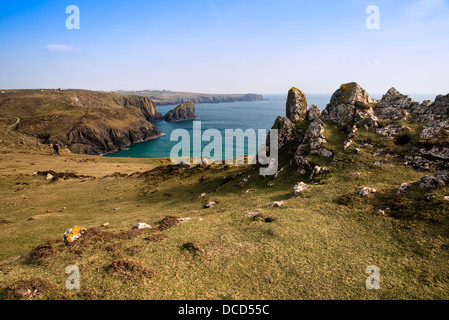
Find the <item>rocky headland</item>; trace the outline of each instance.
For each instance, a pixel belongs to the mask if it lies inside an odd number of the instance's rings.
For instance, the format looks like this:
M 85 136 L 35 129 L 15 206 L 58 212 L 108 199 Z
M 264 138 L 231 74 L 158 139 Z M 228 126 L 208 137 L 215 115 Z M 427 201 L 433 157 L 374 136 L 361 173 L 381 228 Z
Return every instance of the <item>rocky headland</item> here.
M 190 101 L 183 104 L 179 105 L 174 109 L 170 111 L 164 116 L 164 120 L 168 122 L 177 122 L 198 119 L 198 117 L 195 113 L 195 104 Z
M 132 144 L 159 137 L 161 133 L 151 122 L 163 120 L 163 115 L 159 113 L 153 102 L 148 97 L 125 96 L 114 93 L 99 92 L 83 90 L 10 90 L 0 96 L 0 114 L 17 117 L 21 120 L 9 134 L 19 136 L 23 143 L 29 140 L 33 143 L 56 144 L 62 147 L 66 147 L 72 152 L 81 154 L 96 155 L 115 152 Z

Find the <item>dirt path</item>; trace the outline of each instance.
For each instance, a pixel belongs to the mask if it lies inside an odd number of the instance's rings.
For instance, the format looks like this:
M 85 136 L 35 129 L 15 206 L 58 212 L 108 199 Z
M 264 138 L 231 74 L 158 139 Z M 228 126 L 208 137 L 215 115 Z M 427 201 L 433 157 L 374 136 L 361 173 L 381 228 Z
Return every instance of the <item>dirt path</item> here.
M 21 121 L 19 117 L 9 116 L 0 115 L 0 117 L 11 118 L 16 119 L 16 122 L 13 124 L 4 128 L 7 130 L 11 129 L 16 126 L 21 122 L 19 121 Z

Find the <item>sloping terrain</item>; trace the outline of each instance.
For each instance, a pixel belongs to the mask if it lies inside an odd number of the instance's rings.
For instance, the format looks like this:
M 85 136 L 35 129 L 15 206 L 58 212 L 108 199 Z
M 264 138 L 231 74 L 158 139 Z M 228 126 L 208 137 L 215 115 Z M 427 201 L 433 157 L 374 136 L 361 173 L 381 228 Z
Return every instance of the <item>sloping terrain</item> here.
M 146 159 L 107 159 L 66 154 L 57 156 L 44 149 L 1 147 L 0 220 L 0 298 L 8 299 L 448 299 L 449 273 L 447 266 L 449 255 L 449 180 L 441 156 L 435 150 L 421 162 L 406 160 L 419 158 L 422 149 L 446 148 L 439 139 L 421 140 L 432 122 L 439 121 L 438 137 L 444 137 L 445 109 L 441 107 L 443 96 L 424 106 L 413 102 L 404 108 L 402 103 L 387 106 L 391 115 L 404 114 L 400 119 L 390 121 L 378 106 L 390 98 L 374 101 L 357 84 L 348 84 L 335 94 L 322 116 L 316 108 L 294 108 L 294 104 L 306 105 L 306 96 L 298 91 L 293 92 L 287 104 L 289 117 L 276 119 L 281 148 L 278 173 L 273 177 L 262 177 L 255 166 L 204 165 L 190 168 L 168 165 L 166 160 Z M 71 265 L 79 266 L 81 274 L 81 290 L 70 291 L 65 288 L 65 268 Z M 372 265 L 380 267 L 381 290 L 366 290 L 366 268 Z M 86 228 L 84 236 L 67 247 L 63 241 L 63 232 L 75 226 Z M 47 170 L 73 174 L 58 174 L 59 180 L 47 179 Z M 138 223 L 148 223 L 152 229 L 131 230 Z M 307 113 L 297 117 L 291 110 Z M 278 201 L 280 206 L 269 206 Z
M 150 99 L 143 97 L 128 97 L 113 93 L 98 92 L 83 90 L 68 90 L 64 91 L 54 90 L 10 90 L 0 96 L 0 115 L 20 118 L 20 123 L 11 130 L 11 135 L 25 135 L 31 138 L 37 138 L 38 142 L 48 144 L 57 144 L 68 147 L 72 152 L 95 155 L 113 152 L 137 142 L 157 138 L 162 133 L 150 122 L 162 120 L 163 115 L 159 113 Z M 15 140 L 21 141 L 21 137 Z

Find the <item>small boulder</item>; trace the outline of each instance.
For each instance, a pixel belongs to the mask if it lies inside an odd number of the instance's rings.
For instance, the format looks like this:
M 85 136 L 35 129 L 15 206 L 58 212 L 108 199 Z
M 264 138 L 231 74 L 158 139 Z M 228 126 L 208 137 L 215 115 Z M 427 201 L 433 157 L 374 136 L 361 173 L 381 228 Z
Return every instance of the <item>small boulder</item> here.
M 309 187 L 309 186 L 303 182 L 300 182 L 294 186 L 294 192 L 295 196 L 299 196 L 300 194 L 310 188 Z
M 149 225 L 145 223 L 139 223 L 135 225 L 132 229 L 133 230 L 151 229 L 152 227 Z
M 218 204 L 215 202 L 208 202 L 205 206 L 205 208 L 212 208 L 216 206 Z
M 361 189 L 358 193 L 360 196 L 365 197 L 369 195 L 377 193 L 377 189 L 372 188 L 368 187 L 365 187 Z
M 274 202 L 268 206 L 272 207 L 282 207 L 285 203 L 285 201 L 276 201 L 278 202 Z
M 66 231 L 64 234 L 64 241 L 67 246 L 80 238 L 81 238 L 86 231 L 86 230 L 87 229 L 76 226 L 72 228 L 67 230 Z
M 245 217 L 252 217 L 262 213 L 262 211 L 258 210 L 254 211 L 248 213 L 243 216 Z

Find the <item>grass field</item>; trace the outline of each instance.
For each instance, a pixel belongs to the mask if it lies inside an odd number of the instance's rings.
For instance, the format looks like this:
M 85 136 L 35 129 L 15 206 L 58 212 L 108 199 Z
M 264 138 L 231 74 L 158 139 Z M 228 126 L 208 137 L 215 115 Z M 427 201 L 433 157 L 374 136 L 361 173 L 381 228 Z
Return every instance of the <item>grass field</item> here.
M 449 251 L 448 204 L 442 200 L 449 192 L 448 186 L 430 190 L 417 189 L 399 198 L 396 193 L 401 183 L 414 181 L 427 174 L 402 165 L 398 159 L 387 155 L 391 140 L 361 130 L 351 148 L 344 152 L 336 127 L 328 126 L 326 136 L 333 136 L 328 147 L 338 152 L 336 165 L 318 158 L 314 162 L 328 165 L 331 171 L 297 198 L 293 194 L 293 186 L 300 181 L 310 183 L 307 176 L 301 176 L 288 164 L 277 180 L 260 177 L 258 171 L 248 166 L 218 166 L 183 169 L 169 166 L 165 159 L 130 159 L 89 157 L 65 153 L 57 157 L 45 148 L 13 148 L 6 146 L 0 148 L 0 280 L 0 298 L 17 299 L 24 288 L 36 288 L 36 299 L 447 299 L 449 295 L 449 273 L 447 266 Z M 64 230 L 78 225 L 90 230 L 85 239 L 68 247 L 62 242 Z M 68 291 L 65 286 L 65 268 L 70 265 L 79 266 L 81 274 L 81 290 Z M 381 290 L 366 290 L 366 268 L 371 265 L 379 266 L 381 274 Z M 87 177 L 49 182 L 45 176 L 32 173 L 47 170 L 73 173 Z M 379 189 L 377 194 L 364 198 L 353 195 L 364 186 Z M 148 223 L 154 228 L 139 232 L 129 232 L 138 221 Z M 177 219 L 163 219 L 169 216 L 193 219 L 185 223 L 171 223 Z M 269 203 L 283 200 L 287 202 L 281 208 L 270 208 Z M 212 200 L 218 204 L 207 210 L 203 205 Z M 248 212 L 261 211 L 258 217 L 244 217 Z M 237 183 L 250 175 L 249 181 L 241 188 Z M 424 199 L 431 191 L 434 197 L 428 202 Z M 376 154 L 375 149 L 380 146 L 386 151 Z M 362 152 L 356 155 L 353 148 L 360 148 Z M 235 174 L 234 179 L 218 187 Z M 386 214 L 377 213 L 381 208 Z

